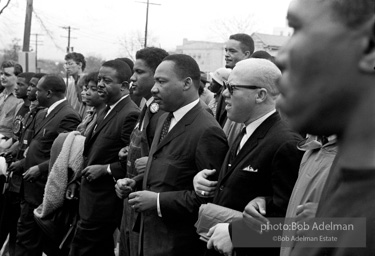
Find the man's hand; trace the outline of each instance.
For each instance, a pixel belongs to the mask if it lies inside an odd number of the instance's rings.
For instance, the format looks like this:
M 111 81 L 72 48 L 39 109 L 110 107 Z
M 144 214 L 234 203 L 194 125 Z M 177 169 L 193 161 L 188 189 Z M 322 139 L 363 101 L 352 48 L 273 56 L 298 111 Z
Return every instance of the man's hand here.
M 233 249 L 232 241 L 231 241 L 229 233 L 229 228 L 228 230 L 229 224 L 227 223 L 219 223 L 210 229 L 206 236 L 210 237 L 210 238 L 207 244 L 207 248 L 210 249 L 213 247 L 217 251 L 222 254 L 230 256 L 232 255 Z
M 310 202 L 303 205 L 299 205 L 297 206 L 296 217 L 296 221 L 298 222 L 307 220 L 309 218 L 313 218 L 315 217 L 318 205 L 317 203 Z
M 23 174 L 23 179 L 26 181 L 30 182 L 34 182 L 41 174 L 41 172 L 38 165 L 36 165 L 31 167 L 24 173 Z
M 212 181 L 208 180 L 208 177 L 216 172 L 215 168 L 211 170 L 207 169 L 204 169 L 195 175 L 193 182 L 194 189 L 196 194 L 201 197 L 213 197 L 216 189 L 217 181 Z
M 23 172 L 23 165 L 21 161 L 17 161 L 15 162 L 14 162 L 8 167 L 7 172 L 13 172 L 19 174 Z
M 142 212 L 146 210 L 150 210 L 158 208 L 157 207 L 157 193 L 149 191 L 143 190 L 145 191 L 139 191 L 129 194 L 129 198 L 128 202 L 136 212 Z
M 141 174 L 145 172 L 146 167 L 148 159 L 147 155 L 146 157 L 142 157 L 137 159 L 136 161 L 135 159 L 135 167 L 136 169 L 138 174 Z
M 74 199 L 78 199 L 77 195 L 78 193 L 78 184 L 74 182 L 70 184 L 69 184 L 67 188 L 66 193 L 65 195 L 66 199 L 70 200 Z
M 107 170 L 108 165 L 92 165 L 88 166 L 84 169 L 83 169 L 81 174 L 86 180 L 90 182 L 102 176 L 107 175 L 109 174 Z
M 117 196 L 121 199 L 127 198 L 129 195 L 133 190 L 136 184 L 135 180 L 127 178 L 123 178 L 125 179 L 121 179 L 117 180 L 115 187 L 115 189 Z
M 126 160 L 128 155 L 129 146 L 125 146 L 127 147 L 122 148 L 119 152 L 118 154 L 120 162 L 121 161 Z
M 245 222 L 249 227 L 258 232 L 261 233 L 261 225 L 263 225 L 269 223 L 269 220 L 262 215 L 266 215 L 266 201 L 264 197 L 257 197 L 248 203 L 243 213 L 243 217 Z

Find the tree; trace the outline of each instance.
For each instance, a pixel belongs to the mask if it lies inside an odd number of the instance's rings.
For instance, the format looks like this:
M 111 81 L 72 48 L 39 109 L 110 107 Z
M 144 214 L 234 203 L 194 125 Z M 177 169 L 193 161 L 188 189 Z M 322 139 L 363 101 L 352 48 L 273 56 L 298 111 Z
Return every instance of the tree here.
M 2 62 L 6 60 L 13 60 L 17 62 L 18 60 L 18 53 L 21 49 L 21 46 L 19 45 L 20 39 L 15 38 L 13 39 L 11 44 L 9 44 L 9 47 L 0 51 L 1 53 L 0 59 L 1 61 Z
M 235 16 L 224 19 L 221 19 L 215 20 L 211 29 L 216 35 L 220 37 L 220 39 L 224 41 L 228 39 L 230 35 L 238 33 L 245 33 L 250 35 L 258 30 L 258 22 L 256 17 L 255 14 L 249 14 L 248 16 L 244 17 L 239 17 Z
M 118 57 L 127 57 L 134 61 L 135 61 L 135 55 L 137 51 L 143 48 L 144 48 L 144 33 L 138 30 L 134 30 L 124 35 L 119 41 L 119 42 L 121 46 L 120 51 L 121 49 L 121 56 Z M 153 36 L 149 30 L 147 38 L 148 46 L 154 46 L 158 44 L 157 41 L 157 37 Z
M 11 0 L 7 0 L 7 2 L 5 3 L 6 4 L 1 7 L 0 8 L 0 16 L 6 8 L 7 8 L 10 3 Z M 1 2 L 1 0 L 0 0 L 0 4 Z
M 87 56 L 89 57 L 85 57 L 86 63 L 86 67 L 84 71 L 84 72 L 88 74 L 88 73 L 95 72 L 99 70 L 101 66 L 104 61 L 104 60 L 99 57 L 95 56 Z

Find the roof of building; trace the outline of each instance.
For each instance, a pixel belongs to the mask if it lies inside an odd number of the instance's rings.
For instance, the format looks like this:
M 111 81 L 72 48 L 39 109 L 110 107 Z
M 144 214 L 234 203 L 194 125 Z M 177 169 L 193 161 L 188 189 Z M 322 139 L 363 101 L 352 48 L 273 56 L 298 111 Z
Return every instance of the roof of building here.
M 270 46 L 274 46 L 279 47 L 286 43 L 289 38 L 290 37 L 278 35 L 274 35 L 258 33 L 253 33 L 252 36 L 254 39 L 257 38 L 265 44 L 265 45 Z

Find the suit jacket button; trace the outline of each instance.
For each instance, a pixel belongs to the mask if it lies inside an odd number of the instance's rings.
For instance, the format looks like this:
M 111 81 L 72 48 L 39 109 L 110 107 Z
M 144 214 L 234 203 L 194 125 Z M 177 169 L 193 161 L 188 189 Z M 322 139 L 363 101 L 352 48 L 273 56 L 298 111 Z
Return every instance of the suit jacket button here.
M 150 190 L 150 185 L 147 185 L 146 188 L 148 190 Z
M 153 156 L 153 160 L 156 160 L 158 158 L 155 156 Z
M 220 189 L 221 192 L 224 188 L 224 186 L 222 184 L 219 189 Z

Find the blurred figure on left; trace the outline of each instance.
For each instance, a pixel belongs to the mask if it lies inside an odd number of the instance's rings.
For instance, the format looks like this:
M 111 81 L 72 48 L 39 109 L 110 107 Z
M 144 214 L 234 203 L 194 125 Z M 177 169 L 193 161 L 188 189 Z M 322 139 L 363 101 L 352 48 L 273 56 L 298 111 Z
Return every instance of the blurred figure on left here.
M 0 133 L 1 141 L 5 142 L 7 140 L 11 139 L 12 135 L 13 118 L 14 118 L 16 112 L 16 108 L 18 104 L 22 103 L 22 100 L 17 98 L 15 94 L 15 87 L 17 83 L 17 75 L 23 72 L 23 70 L 21 65 L 15 62 L 10 60 L 11 61 L 4 61 L 1 66 L 0 71 L 0 77 L 1 85 L 4 87 L 4 91 L 0 95 Z M 4 148 L 0 147 L 0 152 L 4 152 Z

